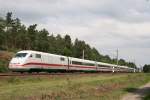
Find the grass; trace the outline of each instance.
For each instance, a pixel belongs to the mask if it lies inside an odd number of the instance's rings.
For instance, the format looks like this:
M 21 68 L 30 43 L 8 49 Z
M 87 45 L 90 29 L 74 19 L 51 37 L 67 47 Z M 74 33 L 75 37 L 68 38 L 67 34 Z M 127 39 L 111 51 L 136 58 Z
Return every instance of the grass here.
M 90 75 L 84 76 L 86 75 L 71 75 L 61 76 L 41 77 L 37 77 L 33 76 L 29 77 L 14 77 L 0 78 L 0 99 L 3 100 L 86 100 L 100 100 L 98 99 L 105 100 L 119 100 L 122 96 L 124 94 L 129 92 L 128 89 L 132 89 L 130 91 L 135 88 L 146 83 L 150 80 L 149 74 L 139 73 L 133 73 L 131 74 L 105 74 L 95 75 L 97 74 Z

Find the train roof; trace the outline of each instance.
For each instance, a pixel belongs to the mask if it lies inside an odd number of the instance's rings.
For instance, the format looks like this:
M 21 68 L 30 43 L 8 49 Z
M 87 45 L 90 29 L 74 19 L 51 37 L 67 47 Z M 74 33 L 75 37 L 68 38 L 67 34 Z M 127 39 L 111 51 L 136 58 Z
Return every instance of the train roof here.
M 42 52 L 38 51 L 28 50 L 23 50 L 16 53 L 36 53 L 44 55 L 48 55 L 60 57 L 66 57 L 66 56 L 54 54 Z
M 95 63 L 96 62 L 97 64 L 109 66 L 114 67 L 126 68 L 133 69 L 135 69 L 130 67 L 124 66 L 122 66 L 118 65 L 118 66 L 114 64 L 112 64 L 101 62 L 94 61 L 90 60 L 83 59 L 71 57 L 68 58 L 71 58 L 72 60 L 84 62 Z M 28 50 L 23 50 L 16 53 L 36 53 L 45 55 L 49 55 L 59 57 L 67 57 L 67 56 L 60 55 L 48 53 L 38 51 Z
M 95 61 L 83 59 L 71 57 L 68 58 L 71 58 L 73 60 L 83 62 L 95 63 Z

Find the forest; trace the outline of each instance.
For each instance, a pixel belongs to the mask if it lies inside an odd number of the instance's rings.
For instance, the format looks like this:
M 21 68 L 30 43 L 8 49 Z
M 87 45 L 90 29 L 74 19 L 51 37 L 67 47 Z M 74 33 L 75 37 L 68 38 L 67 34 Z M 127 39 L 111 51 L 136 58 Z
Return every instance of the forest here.
M 5 17 L 0 16 L 0 51 L 7 51 L 16 52 L 22 50 L 33 50 L 51 53 L 61 55 L 69 56 L 78 58 L 82 58 L 82 53 L 84 49 L 84 58 L 86 59 L 103 62 L 108 63 L 116 64 L 117 60 L 118 59 L 111 58 L 110 56 L 101 54 L 95 47 L 92 47 L 83 40 L 80 40 L 76 38 L 75 41 L 72 41 L 71 37 L 69 35 L 61 36 L 61 33 L 60 33 L 56 36 L 49 32 L 44 28 L 40 30 L 37 29 L 37 24 L 35 24 L 27 26 L 23 24 L 19 18 L 14 18 L 12 12 L 8 12 Z M 119 65 L 123 65 L 131 67 L 136 67 L 135 63 L 131 62 L 128 62 L 123 59 L 119 59 L 118 62 Z

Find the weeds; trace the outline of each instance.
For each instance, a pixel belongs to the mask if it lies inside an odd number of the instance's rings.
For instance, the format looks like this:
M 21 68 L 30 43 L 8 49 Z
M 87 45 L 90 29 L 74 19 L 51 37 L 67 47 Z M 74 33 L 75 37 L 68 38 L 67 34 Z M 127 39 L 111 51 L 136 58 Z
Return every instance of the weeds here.
M 98 75 L 93 77 L 89 76 L 79 77 L 78 76 L 74 77 L 69 76 L 60 78 L 45 79 L 43 78 L 31 78 L 22 80 L 17 78 L 12 78 L 8 79 L 8 83 L 11 84 L 10 88 L 4 87 L 2 85 L 3 89 L 1 87 L 0 90 L 4 92 L 0 92 L 0 96 L 3 96 L 2 98 L 3 99 L 9 99 L 11 95 L 11 98 L 25 100 L 82 100 L 84 99 L 89 100 L 93 99 L 95 100 L 104 99 L 108 100 L 119 99 L 121 95 L 127 92 L 126 90 L 130 88 L 131 89 L 139 86 L 149 81 L 150 81 L 148 74 L 128 74 L 126 75 L 115 75 L 108 77 L 104 76 L 100 76 Z M 12 91 L 16 91 L 15 95 L 11 93 Z M 4 96 L 5 95 L 10 96 L 8 97 Z M 23 82 L 23 85 L 19 85 L 22 84 Z M 16 88 L 19 87 L 21 88 Z
M 10 78 L 6 81 L 10 84 L 18 84 L 22 81 L 18 78 L 16 77 L 12 77 Z

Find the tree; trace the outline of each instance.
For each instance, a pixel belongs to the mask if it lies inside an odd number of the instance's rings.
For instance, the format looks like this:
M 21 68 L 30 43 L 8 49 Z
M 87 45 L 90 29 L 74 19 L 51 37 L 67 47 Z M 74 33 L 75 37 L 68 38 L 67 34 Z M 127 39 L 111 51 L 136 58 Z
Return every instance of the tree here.
M 5 26 L 6 28 L 4 34 L 5 34 L 4 37 L 4 45 L 5 45 L 4 47 L 7 51 L 10 47 L 11 49 L 12 43 L 11 45 L 12 39 L 11 35 L 12 31 L 11 33 L 13 19 L 12 18 L 12 12 L 8 12 L 6 15 L 5 20 Z
M 66 56 L 70 56 L 72 52 L 71 51 L 71 50 L 66 47 L 63 49 L 63 55 Z
M 64 39 L 65 43 L 65 47 L 69 49 L 71 49 L 72 45 L 72 43 L 71 39 L 69 35 L 65 35 Z
M 55 47 L 55 52 L 56 54 L 60 54 L 63 55 L 63 50 L 65 46 L 65 42 L 63 38 L 62 38 L 60 34 L 59 33 L 56 37 L 56 40 L 54 45 Z
M 119 65 L 125 65 L 126 63 L 124 59 L 120 59 L 118 62 Z
M 136 68 L 136 67 L 135 63 L 131 62 L 129 62 L 128 61 L 127 66 L 134 68 Z
M 94 48 L 92 48 L 91 51 L 91 59 L 97 61 L 99 61 L 101 56 L 98 51 Z
M 11 26 L 13 21 L 12 18 L 12 12 L 8 12 L 6 16 L 6 24 L 7 26 Z
M 36 30 L 37 24 L 32 24 L 34 25 L 30 25 L 27 30 L 28 36 L 29 37 L 28 40 L 29 38 L 28 43 L 28 49 L 33 49 L 34 50 L 36 48 L 35 45 L 36 44 L 35 41 L 37 37 L 37 32 L 39 31 Z
M 12 47 L 8 46 L 13 49 L 17 48 L 18 38 L 21 33 L 20 34 L 21 30 L 20 32 L 21 27 L 21 23 L 19 18 L 15 18 L 17 19 L 14 19 L 12 23 L 12 27 L 9 35 L 10 37 L 8 38 L 10 38 L 9 42 L 11 42 L 11 46 Z
M 48 34 L 49 34 L 47 30 L 45 29 L 41 29 L 43 30 L 39 31 L 37 37 L 35 41 L 35 48 L 36 46 L 35 50 L 46 52 L 47 52 L 48 48 L 49 50 L 48 38 Z
M 85 59 L 87 59 L 87 55 L 86 57 L 87 52 L 84 50 L 88 50 L 86 49 L 86 45 L 84 41 L 79 41 L 81 40 L 76 39 L 74 44 L 73 51 L 73 56 L 78 58 L 82 58 L 83 49 L 85 52 Z
M 67 56 L 72 56 L 72 49 L 73 45 L 72 44 L 71 37 L 69 35 L 65 35 L 64 38 L 65 46 L 64 44 L 63 54 Z
M 143 66 L 143 71 L 146 73 L 150 73 L 150 65 L 147 65 L 147 64 Z
M 28 49 L 28 45 L 29 39 L 28 34 L 26 28 L 26 26 L 25 25 L 21 25 L 20 28 L 21 29 L 17 32 L 19 33 L 17 37 L 17 39 L 16 48 L 25 50 Z
M 48 37 L 48 45 L 49 43 L 48 52 L 51 53 L 55 53 L 56 49 L 55 45 L 56 41 L 56 39 L 53 34 L 49 36 Z
M 3 32 L 6 25 L 5 24 L 5 20 L 4 19 L 0 17 L 0 32 Z
M 107 63 L 111 62 L 111 58 L 107 55 L 106 55 L 102 57 L 101 60 L 103 62 Z
M 0 17 L 0 49 L 2 49 L 4 45 L 5 40 L 4 39 L 5 35 L 4 34 L 5 24 L 4 19 Z

